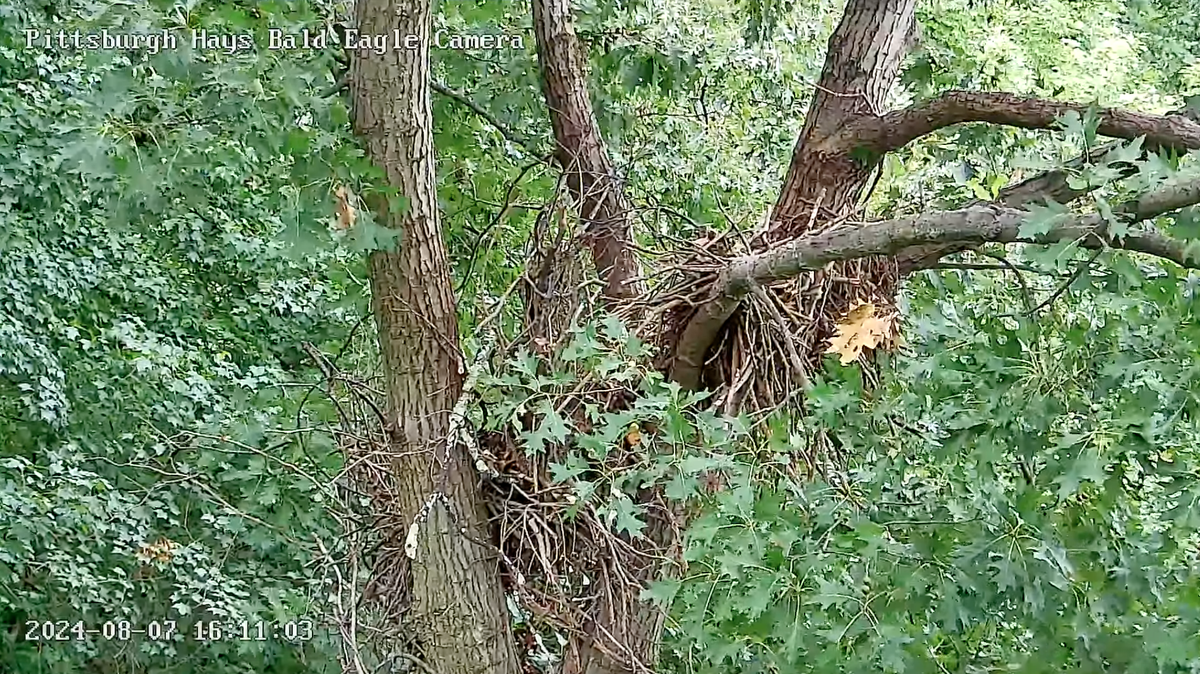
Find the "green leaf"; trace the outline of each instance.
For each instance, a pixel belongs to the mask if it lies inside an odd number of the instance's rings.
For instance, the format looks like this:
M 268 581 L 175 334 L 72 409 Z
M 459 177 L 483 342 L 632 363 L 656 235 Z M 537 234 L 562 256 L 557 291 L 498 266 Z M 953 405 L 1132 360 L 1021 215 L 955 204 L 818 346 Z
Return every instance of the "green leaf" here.
M 1110 235 L 1119 240 L 1127 235 L 1129 227 L 1128 222 L 1116 215 L 1107 200 L 1098 195 L 1092 195 L 1095 201 L 1099 212 L 1107 224 L 1107 230 Z
M 1193 206 L 1177 212 L 1172 216 L 1173 222 L 1171 229 L 1172 233 L 1176 236 L 1183 239 L 1200 239 L 1200 206 Z
M 620 533 L 626 533 L 635 538 L 642 536 L 642 532 L 646 525 L 639 517 L 643 509 L 627 497 L 623 495 L 614 499 L 608 511 L 612 515 L 615 530 Z
M 562 463 L 551 462 L 549 466 L 551 473 L 552 480 L 556 483 L 563 483 L 582 475 L 589 467 L 588 462 L 574 452 L 569 452 L 566 461 Z
M 607 314 L 600 322 L 602 334 L 611 341 L 619 343 L 624 342 L 628 335 L 628 331 L 620 319 L 613 314 Z
M 668 579 L 670 578 L 651 581 L 646 588 L 641 591 L 640 596 L 641 600 L 651 601 L 662 607 L 669 607 L 682 586 L 682 582 L 676 579 Z
M 375 251 L 394 251 L 401 241 L 402 234 L 400 230 L 381 226 L 365 215 L 361 215 L 354 226 L 349 231 L 347 239 L 351 250 L 361 253 L 367 253 Z
M 1145 136 L 1140 136 L 1130 141 L 1124 142 L 1118 142 L 1115 147 L 1108 151 L 1103 159 L 1104 165 L 1121 164 L 1132 164 L 1140 159 L 1143 152 L 1143 147 Z
M 535 454 L 543 452 L 547 443 L 561 443 L 565 441 L 570 433 L 571 428 L 547 399 L 542 399 L 538 406 L 537 411 L 540 415 L 540 422 L 535 430 L 522 432 L 521 437 L 526 446 L 526 450 Z
M 1081 485 L 1085 482 L 1091 482 L 1097 485 L 1103 485 L 1106 478 L 1105 465 L 1096 451 L 1092 449 L 1084 449 L 1079 454 L 1069 465 L 1066 471 L 1054 479 L 1055 483 L 1059 485 L 1058 495 L 1060 499 L 1072 496 L 1078 492 Z
M 664 495 L 673 502 L 684 502 L 696 495 L 699 490 L 700 484 L 698 478 L 679 473 L 675 473 L 667 483 L 664 489 Z
M 1060 116 L 1057 120 L 1059 124 L 1069 136 L 1077 135 L 1084 136 L 1084 126 L 1083 119 L 1077 110 L 1068 110 Z
M 756 619 L 768 610 L 775 598 L 775 593 L 774 589 L 779 580 L 778 576 L 766 574 L 759 574 L 750 585 L 748 591 L 742 596 L 742 609 L 749 619 Z
M 831 608 L 839 608 L 855 601 L 854 593 L 852 589 L 842 583 L 818 577 L 817 581 L 819 588 L 816 595 L 805 603 L 814 603 L 824 610 Z
M 1067 211 L 1065 207 L 1055 202 L 1046 200 L 1045 205 L 1030 204 L 1026 207 L 1030 214 L 1019 228 L 1018 235 L 1021 239 L 1035 240 L 1046 234 L 1057 225 L 1064 221 L 1067 215 Z

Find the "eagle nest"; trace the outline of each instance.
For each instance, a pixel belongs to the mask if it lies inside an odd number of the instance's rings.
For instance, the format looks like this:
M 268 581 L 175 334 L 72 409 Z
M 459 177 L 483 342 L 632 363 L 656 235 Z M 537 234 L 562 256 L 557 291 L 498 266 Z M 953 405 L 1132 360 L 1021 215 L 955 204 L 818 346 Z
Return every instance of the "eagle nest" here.
M 629 411 L 641 393 L 638 381 L 579 370 L 554 397 L 555 412 L 575 430 L 531 453 L 522 436 L 540 421 L 529 410 L 517 415 L 518 427 L 483 423 L 501 404 L 479 392 L 501 380 L 517 346 L 540 355 L 542 364 L 552 363 L 577 326 L 598 313 L 598 297 L 585 278 L 579 247 L 568 236 L 527 251 L 527 272 L 509 291 L 519 288 L 524 302 L 526 332 L 511 342 L 478 352 L 460 401 L 451 414 L 451 431 L 480 475 L 495 538 L 476 542 L 493 548 L 506 590 L 523 615 L 516 625 L 518 642 L 528 653 L 568 659 L 555 636 L 582 635 L 584 642 L 635 672 L 650 672 L 652 654 L 632 650 L 616 636 L 625 631 L 620 623 L 658 619 L 640 601 L 641 589 L 666 567 L 681 565 L 681 531 L 695 502 L 671 502 L 659 486 L 628 479 L 649 467 L 654 423 L 630 423 L 600 460 L 591 455 L 577 477 L 555 479 L 551 466 L 571 461 L 574 433 L 587 433 L 599 412 Z M 839 323 L 857 306 L 889 307 L 897 273 L 890 261 L 869 259 L 844 263 L 761 288 L 746 297 L 715 338 L 703 367 L 702 386 L 716 393 L 708 401 L 721 413 L 751 412 L 759 419 L 790 402 L 799 402 Z M 328 361 L 315 354 L 331 383 L 343 385 L 341 428 L 336 433 L 347 454 L 344 493 L 362 511 L 362 495 L 371 501 L 349 540 L 348 558 L 371 571 L 364 595 L 375 599 L 375 625 L 403 626 L 410 607 L 407 588 L 411 571 L 403 543 L 412 526 L 411 513 L 401 514 L 390 459 L 380 387 L 336 371 Z M 658 270 L 645 279 L 646 293 L 610 308 L 629 332 L 654 349 L 636 365 L 641 373 L 670 372 L 679 335 L 696 310 L 718 292 L 716 282 L 729 259 L 755 251 L 750 239 L 735 231 L 677 244 L 672 252 L 654 255 Z M 774 466 L 800 480 L 839 462 L 828 438 L 818 435 L 786 465 Z M 635 504 L 643 529 L 635 535 L 614 525 L 612 511 L 599 505 L 620 498 Z M 701 496 L 722 489 L 728 473 L 717 467 L 700 476 Z M 481 325 L 489 322 L 509 304 L 507 293 Z M 579 499 L 579 480 L 586 480 L 595 498 Z M 594 622 L 598 614 L 609 617 L 604 627 Z

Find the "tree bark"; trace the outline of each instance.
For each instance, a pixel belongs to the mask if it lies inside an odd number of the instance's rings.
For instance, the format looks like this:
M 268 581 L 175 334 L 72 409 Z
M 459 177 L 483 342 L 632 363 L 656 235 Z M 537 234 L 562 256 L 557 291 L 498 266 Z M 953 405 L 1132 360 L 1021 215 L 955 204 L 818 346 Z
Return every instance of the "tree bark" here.
M 1086 115 L 1089 106 L 1076 103 L 1021 97 L 1009 93 L 951 91 L 928 103 L 874 117 L 860 117 L 845 125 L 825 142 L 830 150 L 839 148 L 845 151 L 861 150 L 875 156 L 897 149 L 936 130 L 964 122 L 983 122 L 1029 129 L 1045 129 L 1054 126 L 1058 119 L 1068 112 Z M 1130 140 L 1144 136 L 1148 150 L 1170 147 L 1189 149 L 1200 148 L 1200 125 L 1182 114 L 1166 115 L 1145 114 L 1127 110 L 1110 108 L 1097 110 L 1097 133 L 1104 136 Z
M 385 204 L 370 204 L 380 222 L 401 231 L 396 251 L 373 251 L 369 261 L 374 311 L 387 383 L 387 408 L 395 486 L 394 502 L 384 504 L 401 523 L 392 537 L 394 543 L 410 540 L 409 531 L 415 528 L 415 555 L 395 544 L 390 554 L 411 556 L 409 563 L 387 565 L 397 574 L 380 585 L 410 598 L 416 655 L 440 674 L 516 674 L 520 672 L 493 550 L 481 543 L 490 539 L 479 480 L 462 446 L 449 440 L 451 410 L 462 391 L 463 368 L 447 254 L 440 230 L 433 149 L 429 59 L 431 1 L 423 0 L 398 4 L 382 0 L 360 0 L 356 3 L 357 27 L 366 35 L 402 34 L 419 36 L 419 48 L 389 50 L 380 55 L 367 50 L 353 54 L 350 77 L 355 131 L 364 139 L 369 157 L 385 170 L 389 183 L 408 199 L 407 210 L 389 212 Z
M 615 173 L 592 107 L 587 85 L 584 56 L 570 17 L 569 0 L 534 0 L 532 9 L 543 91 L 550 114 L 556 143 L 555 157 L 567 180 L 568 188 L 585 228 L 585 242 L 591 253 L 596 271 L 605 284 L 605 296 L 615 299 L 628 298 L 637 294 L 638 264 L 629 246 L 630 210 L 622 185 Z
M 851 152 L 841 147 L 827 148 L 824 142 L 852 121 L 878 116 L 897 75 L 915 19 L 915 0 L 849 0 L 840 23 L 830 38 L 824 67 L 786 175 L 780 196 L 773 211 L 770 238 L 776 240 L 791 238 L 803 232 L 811 220 L 810 215 L 819 202 L 821 221 L 845 215 L 853 211 L 877 164 L 878 157 L 853 156 Z
M 610 302 L 635 297 L 642 290 L 638 263 L 629 245 L 631 212 L 620 178 L 616 175 L 591 104 L 582 48 L 574 31 L 569 0 L 534 0 L 532 8 L 543 91 L 554 131 L 556 160 L 566 177 L 567 187 L 585 229 L 584 241 L 590 251 L 598 275 L 605 284 L 605 296 Z M 655 667 L 665 614 L 658 606 L 640 599 L 641 589 L 660 571 L 657 562 L 639 560 L 626 570 L 633 584 L 616 583 L 607 563 L 598 578 L 592 578 L 596 599 L 586 610 L 585 634 L 573 635 L 564 658 L 562 674 L 609 674 L 646 671 Z M 673 531 L 661 517 L 648 520 L 645 539 L 628 540 L 632 547 L 650 553 L 668 546 Z M 652 499 L 649 493 L 640 500 L 647 506 Z

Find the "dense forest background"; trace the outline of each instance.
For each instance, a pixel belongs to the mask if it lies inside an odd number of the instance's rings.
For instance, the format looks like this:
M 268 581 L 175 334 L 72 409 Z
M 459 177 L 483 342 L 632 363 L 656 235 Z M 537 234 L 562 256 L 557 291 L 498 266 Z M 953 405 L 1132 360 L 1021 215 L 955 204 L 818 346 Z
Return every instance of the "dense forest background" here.
M 578 222 L 548 107 L 529 2 L 441 2 L 432 8 L 433 32 L 523 36 L 523 48 L 431 50 L 428 71 L 438 210 L 469 394 L 453 416 L 490 502 L 508 642 L 513 664 L 458 665 L 441 651 L 467 648 L 422 632 L 422 585 L 397 591 L 395 559 L 418 561 L 412 514 L 379 497 L 398 487 L 389 442 L 391 362 L 381 359 L 371 266 L 414 241 L 377 214 L 419 208 L 364 142 L 351 101 L 364 95 L 342 49 L 265 50 L 267 29 L 324 31 L 355 16 L 336 2 L 7 1 L 0 5 L 0 625 L 0 671 L 18 673 L 567 672 L 575 638 L 601 624 L 584 600 L 593 584 L 569 540 L 586 522 L 633 551 L 651 530 L 647 489 L 674 503 L 679 530 L 652 578 L 634 578 L 638 598 L 666 611 L 653 662 L 598 665 L 582 671 L 737 672 L 1198 672 L 1200 661 L 1200 275 L 1176 263 L 1200 260 L 1200 194 L 1152 220 L 1186 252 L 1175 262 L 1074 236 L 1044 245 L 977 244 L 902 277 L 888 316 L 839 307 L 800 354 L 808 378 L 772 404 L 739 404 L 736 381 L 705 378 L 695 392 L 666 376 L 639 306 L 609 312 L 583 249 L 569 244 Z M 861 220 L 900 219 L 1002 199 L 1005 188 L 1054 170 L 1078 198 L 1030 205 L 1025 240 L 1075 213 L 1101 213 L 1114 228 L 1138 226 L 1117 217 L 1147 189 L 1196 181 L 1199 121 L 1177 143 L 1105 138 L 1108 107 L 1185 120 L 1200 115 L 1200 6 L 1193 0 L 924 0 L 917 5 L 887 109 L 919 104 L 954 88 L 1077 102 L 1050 126 L 971 123 L 934 129 L 880 155 L 861 203 Z M 587 96 L 633 217 L 637 256 L 658 270 L 701 268 L 769 223 L 845 6 L 825 0 L 585 0 L 569 11 L 587 68 Z M 200 30 L 255 36 L 253 49 L 79 50 L 26 46 L 27 29 L 135 32 Z M 124 619 L 134 627 L 174 620 L 176 638 L 28 638 L 30 620 L 93 628 Z M 568 316 L 535 300 L 551 266 L 576 297 Z M 766 337 L 758 373 L 790 370 L 782 336 Z M 280 626 L 240 639 L 239 624 Z M 625 397 L 600 396 L 597 382 L 614 382 Z M 561 339 L 547 338 L 547 315 L 562 321 Z M 223 625 L 223 638 L 197 638 L 208 623 Z

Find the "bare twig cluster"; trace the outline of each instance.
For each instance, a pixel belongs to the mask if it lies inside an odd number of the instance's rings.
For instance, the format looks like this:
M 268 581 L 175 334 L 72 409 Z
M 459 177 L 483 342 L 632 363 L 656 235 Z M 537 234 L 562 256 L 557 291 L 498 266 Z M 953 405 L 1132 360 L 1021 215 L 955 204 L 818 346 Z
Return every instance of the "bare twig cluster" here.
M 343 532 L 334 550 L 317 540 L 332 582 L 329 620 L 339 635 L 342 670 L 347 674 L 366 674 L 397 660 L 411 661 L 413 655 L 396 649 L 396 644 L 404 644 L 408 592 L 404 586 L 409 575 L 409 558 L 403 551 L 404 532 L 409 525 L 394 514 L 400 511 L 395 506 L 396 490 L 381 393 L 372 382 L 339 369 L 334 362 L 309 344 L 306 350 L 325 378 L 325 394 L 336 410 L 338 423 L 330 429 L 345 458 L 344 468 L 328 483 L 335 495 Z

